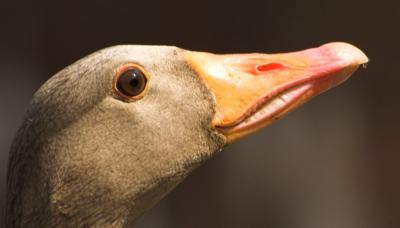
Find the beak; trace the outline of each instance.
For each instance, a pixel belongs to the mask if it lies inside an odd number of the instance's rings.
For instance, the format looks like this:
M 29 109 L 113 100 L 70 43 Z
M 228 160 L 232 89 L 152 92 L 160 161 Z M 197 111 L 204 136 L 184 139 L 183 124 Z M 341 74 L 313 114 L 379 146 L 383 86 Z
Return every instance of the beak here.
M 185 58 L 202 79 L 214 96 L 216 107 L 216 113 L 212 121 L 212 127 L 224 135 L 228 142 L 232 142 L 257 130 L 280 118 L 315 96 L 345 81 L 360 65 L 368 62 L 367 56 L 359 49 L 349 44 L 337 42 L 327 44 L 322 46 L 297 52 L 274 54 L 229 54 L 219 55 L 202 52 L 185 51 Z

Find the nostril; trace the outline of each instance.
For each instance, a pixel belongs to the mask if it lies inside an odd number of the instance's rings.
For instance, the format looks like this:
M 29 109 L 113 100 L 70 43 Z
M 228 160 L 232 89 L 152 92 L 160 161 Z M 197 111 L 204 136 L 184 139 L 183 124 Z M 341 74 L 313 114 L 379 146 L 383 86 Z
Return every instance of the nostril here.
M 257 65 L 256 68 L 257 71 L 261 71 L 262 72 L 274 70 L 283 68 L 286 66 L 282 65 L 284 64 L 278 63 L 272 62 L 274 63 L 270 63 L 261 65 Z

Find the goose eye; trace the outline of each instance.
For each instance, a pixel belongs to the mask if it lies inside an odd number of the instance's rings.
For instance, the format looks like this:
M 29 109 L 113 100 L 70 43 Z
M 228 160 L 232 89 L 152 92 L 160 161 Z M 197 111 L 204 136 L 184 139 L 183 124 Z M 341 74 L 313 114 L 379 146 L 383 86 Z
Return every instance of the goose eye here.
M 143 70 L 140 67 L 136 66 L 127 66 L 122 69 L 117 73 L 116 88 L 118 90 L 119 94 L 125 97 L 130 98 L 135 98 L 142 94 L 146 87 L 147 81 L 147 77 Z

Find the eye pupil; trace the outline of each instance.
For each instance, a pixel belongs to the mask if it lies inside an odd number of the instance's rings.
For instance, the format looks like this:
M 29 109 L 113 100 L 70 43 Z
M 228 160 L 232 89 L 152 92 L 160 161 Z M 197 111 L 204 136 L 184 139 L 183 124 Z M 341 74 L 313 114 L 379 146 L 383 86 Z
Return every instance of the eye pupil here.
M 138 78 L 135 78 L 131 79 L 130 83 L 131 87 L 135 87 L 138 86 L 139 82 L 140 81 L 136 79 Z
M 131 68 L 124 71 L 119 75 L 117 83 L 117 89 L 124 95 L 129 97 L 133 97 L 139 95 L 145 88 L 147 81 L 146 77 L 142 71 L 138 69 L 134 68 Z

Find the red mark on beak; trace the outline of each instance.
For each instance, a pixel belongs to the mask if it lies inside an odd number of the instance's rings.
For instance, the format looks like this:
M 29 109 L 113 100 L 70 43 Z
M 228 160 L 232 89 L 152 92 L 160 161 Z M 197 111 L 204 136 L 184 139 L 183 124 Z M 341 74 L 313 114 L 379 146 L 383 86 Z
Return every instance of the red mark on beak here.
M 256 70 L 259 71 L 263 72 L 268 71 L 284 68 L 284 65 L 280 63 L 276 63 L 272 62 L 274 63 L 270 63 L 256 66 Z

